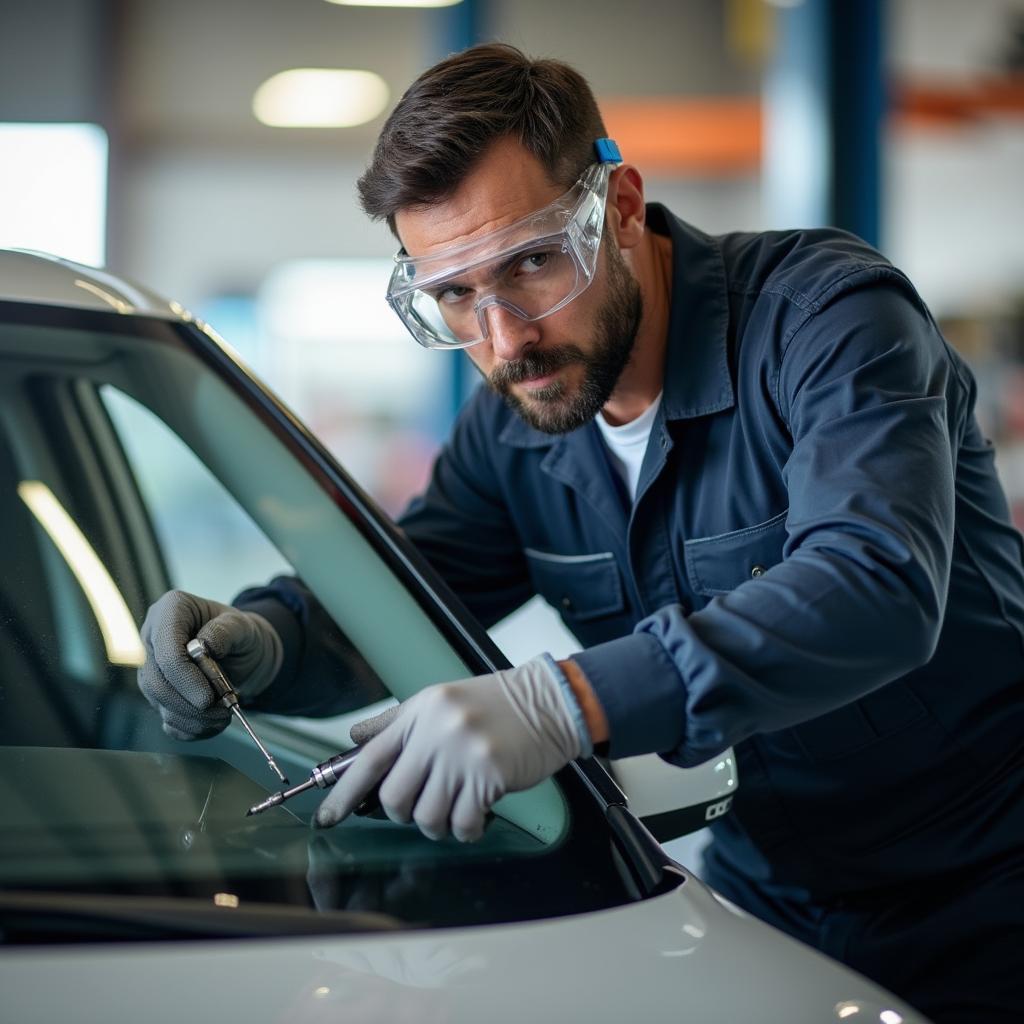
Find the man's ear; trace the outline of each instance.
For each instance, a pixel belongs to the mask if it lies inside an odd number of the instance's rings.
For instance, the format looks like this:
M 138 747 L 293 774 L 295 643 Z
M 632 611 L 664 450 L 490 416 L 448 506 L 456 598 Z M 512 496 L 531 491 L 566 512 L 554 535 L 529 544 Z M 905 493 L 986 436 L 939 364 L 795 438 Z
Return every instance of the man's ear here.
M 624 164 L 613 170 L 609 180 L 607 210 L 609 227 L 614 234 L 620 249 L 628 249 L 637 246 L 643 237 L 645 225 L 645 205 L 642 175 L 633 165 Z

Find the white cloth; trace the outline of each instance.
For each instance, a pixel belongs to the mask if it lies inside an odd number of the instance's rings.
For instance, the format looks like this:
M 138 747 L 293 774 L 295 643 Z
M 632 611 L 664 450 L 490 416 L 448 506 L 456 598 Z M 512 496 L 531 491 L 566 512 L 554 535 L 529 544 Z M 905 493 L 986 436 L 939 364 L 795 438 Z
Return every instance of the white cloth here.
M 606 422 L 601 412 L 597 415 L 596 422 L 609 452 L 612 464 L 625 483 L 631 502 L 635 501 L 640 472 L 652 428 L 662 397 L 661 393 L 639 417 L 617 427 Z

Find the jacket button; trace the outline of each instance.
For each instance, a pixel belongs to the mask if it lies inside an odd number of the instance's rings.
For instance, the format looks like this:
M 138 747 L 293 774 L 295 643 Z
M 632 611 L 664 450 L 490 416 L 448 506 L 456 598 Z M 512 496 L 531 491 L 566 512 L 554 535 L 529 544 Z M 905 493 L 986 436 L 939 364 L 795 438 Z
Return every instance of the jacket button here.
M 766 571 L 764 567 L 760 565 L 754 565 L 751 570 L 751 578 L 758 578 L 764 575 Z
M 572 610 L 572 603 L 571 599 L 567 596 L 563 596 L 560 603 L 562 608 L 566 610 Z

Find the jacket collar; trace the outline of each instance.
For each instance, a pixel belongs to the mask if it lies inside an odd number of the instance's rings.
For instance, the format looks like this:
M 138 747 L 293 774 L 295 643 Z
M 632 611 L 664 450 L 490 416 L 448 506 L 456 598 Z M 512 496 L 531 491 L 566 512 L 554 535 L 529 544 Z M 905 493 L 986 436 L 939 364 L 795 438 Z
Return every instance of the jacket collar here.
M 720 412 L 735 405 L 734 391 L 728 360 L 728 331 L 729 309 L 724 261 L 718 241 L 675 217 L 662 204 L 652 203 L 647 206 L 648 223 L 655 232 L 670 235 L 673 249 L 672 290 L 663 396 L 660 414 L 665 420 L 688 419 Z M 588 429 L 590 423 L 567 435 L 550 435 L 534 429 L 513 412 L 499 435 L 499 441 L 512 447 L 531 448 L 550 446 L 561 440 L 569 440 Z
M 672 289 L 664 390 L 662 405 L 666 420 L 694 418 L 719 412 L 732 407 L 735 401 L 733 385 L 728 359 L 729 304 L 724 260 L 718 240 L 681 221 L 659 204 L 648 204 L 648 220 L 654 230 L 664 233 L 667 226 L 673 249 Z

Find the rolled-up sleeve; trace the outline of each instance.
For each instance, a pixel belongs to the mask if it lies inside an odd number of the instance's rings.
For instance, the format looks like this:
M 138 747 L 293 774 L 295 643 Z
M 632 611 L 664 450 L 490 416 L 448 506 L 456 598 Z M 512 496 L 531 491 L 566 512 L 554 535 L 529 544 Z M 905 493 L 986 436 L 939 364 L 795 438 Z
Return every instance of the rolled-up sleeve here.
M 848 291 L 817 309 L 793 330 L 778 367 L 776 403 L 793 440 L 782 474 L 790 499 L 783 561 L 687 616 L 679 606 L 664 607 L 638 624 L 634 634 L 577 656 L 609 717 L 612 757 L 656 750 L 678 765 L 694 765 L 755 733 L 779 730 L 833 710 L 925 663 L 933 653 L 942 625 L 952 552 L 955 460 L 965 387 L 938 331 L 910 287 L 895 280 Z

